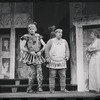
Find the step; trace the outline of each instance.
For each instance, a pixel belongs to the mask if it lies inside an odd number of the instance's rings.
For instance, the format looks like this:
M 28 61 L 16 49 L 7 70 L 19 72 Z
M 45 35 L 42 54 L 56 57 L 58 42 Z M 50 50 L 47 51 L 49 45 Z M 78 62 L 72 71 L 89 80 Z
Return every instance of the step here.
M 20 85 L 23 84 L 28 84 L 28 79 L 24 78 L 26 79 L 0 79 L 0 85 L 9 85 L 7 84 L 12 85 L 18 84 L 18 81 Z
M 16 93 L 17 92 L 26 92 L 26 91 L 28 84 L 28 79 L 24 78 L 26 79 L 0 79 L 0 91 L 1 93 L 6 92 L 12 92 L 12 91 L 17 89 Z M 70 81 L 72 79 L 68 78 L 66 80 L 66 88 L 69 90 L 76 90 L 77 89 L 77 85 L 72 85 L 71 86 Z M 43 81 L 43 90 L 45 91 L 49 91 L 49 78 L 44 78 Z M 56 80 L 55 90 L 58 90 L 59 92 L 60 88 L 59 84 L 59 80 L 56 76 L 55 82 Z M 36 92 L 37 88 L 37 81 L 36 78 L 33 84 L 33 88 Z
M 20 84 L 20 85 L 24 84 L 28 84 L 28 79 L 26 78 L 24 79 L 0 79 L 0 85 L 9 85 L 7 84 L 12 85 Z M 49 78 L 44 78 L 43 80 L 43 84 L 49 84 Z M 70 80 L 72 80 L 70 78 L 66 78 L 66 84 L 70 84 Z M 59 79 L 57 77 L 55 78 L 56 84 L 59 84 Z M 35 79 L 34 84 L 37 84 L 37 79 Z
M 22 85 L 0 85 L 0 93 L 4 93 L 15 92 L 26 92 L 26 90 L 28 86 L 29 85 L 24 84 Z M 66 84 L 66 88 L 70 91 L 72 91 L 77 90 L 77 85 Z M 49 91 L 49 84 L 43 84 L 43 87 L 42 87 L 44 91 Z M 58 91 L 60 90 L 60 85 L 58 84 L 55 85 L 55 90 Z M 36 91 L 37 89 L 37 84 L 33 84 L 33 90 Z

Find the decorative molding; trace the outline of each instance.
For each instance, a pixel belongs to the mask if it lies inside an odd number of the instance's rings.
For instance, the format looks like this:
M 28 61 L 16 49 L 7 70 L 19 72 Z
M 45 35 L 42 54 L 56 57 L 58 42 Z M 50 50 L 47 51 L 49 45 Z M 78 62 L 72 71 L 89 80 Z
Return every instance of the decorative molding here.
M 13 15 L 9 14 L 6 16 L 5 14 L 3 22 L 4 25 L 9 25 L 9 27 L 12 23 L 12 16 Z
M 24 21 L 23 21 L 22 17 L 17 17 L 15 20 L 14 24 L 16 25 L 20 25 L 18 24 L 23 25 Z
M 11 14 L 2 14 L 0 17 L 0 27 L 5 27 L 3 28 L 7 27 L 11 27 L 9 26 L 14 25 L 15 29 L 17 27 L 26 27 L 24 26 L 28 27 L 27 26 L 31 21 L 32 19 L 30 15 L 26 14 L 14 14 L 14 16 Z M 13 21 L 14 21 L 14 22 L 13 23 Z
M 85 25 L 94 25 L 92 24 L 96 25 L 94 24 L 100 24 L 100 16 L 98 15 L 91 15 L 93 16 L 89 15 L 87 16 L 83 16 L 75 18 L 74 17 L 73 24 L 76 26 L 77 25 L 81 26 L 80 25 L 84 26 Z
M 26 24 L 27 25 L 29 21 L 29 19 L 31 19 L 29 15 L 27 14 L 15 14 L 14 17 L 14 25 L 25 25 Z

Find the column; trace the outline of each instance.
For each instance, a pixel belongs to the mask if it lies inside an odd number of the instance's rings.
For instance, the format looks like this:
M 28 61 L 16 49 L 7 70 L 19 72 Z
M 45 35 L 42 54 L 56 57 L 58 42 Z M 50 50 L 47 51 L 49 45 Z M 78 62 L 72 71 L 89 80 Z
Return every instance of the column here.
M 10 44 L 11 44 L 10 47 L 10 79 L 14 79 L 15 77 L 15 27 L 14 29 L 12 26 L 11 31 Z
M 77 90 L 80 91 L 84 91 L 84 70 L 83 57 L 83 30 L 82 26 L 76 26 L 76 53 L 77 67 L 77 87 L 78 85 Z
M 12 18 L 11 25 L 11 29 L 10 42 L 10 79 L 14 79 L 15 77 L 15 32 L 14 21 L 14 17 L 15 5 L 14 7 L 15 3 L 11 3 L 11 13 L 12 17 L 10 18 Z

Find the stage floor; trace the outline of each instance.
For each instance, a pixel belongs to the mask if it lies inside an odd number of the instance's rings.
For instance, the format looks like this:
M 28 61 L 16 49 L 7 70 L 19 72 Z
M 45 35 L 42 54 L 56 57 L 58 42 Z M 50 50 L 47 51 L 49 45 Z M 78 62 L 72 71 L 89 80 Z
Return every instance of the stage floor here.
M 50 98 L 89 98 L 87 97 L 94 98 L 100 98 L 100 93 L 96 93 L 84 92 L 70 91 L 67 93 L 63 93 L 59 91 L 57 91 L 54 93 L 53 94 L 48 91 L 40 93 L 39 92 L 30 94 L 29 94 L 25 92 L 21 92 L 11 93 L 0 93 L 0 98 L 47 98 L 45 99 Z

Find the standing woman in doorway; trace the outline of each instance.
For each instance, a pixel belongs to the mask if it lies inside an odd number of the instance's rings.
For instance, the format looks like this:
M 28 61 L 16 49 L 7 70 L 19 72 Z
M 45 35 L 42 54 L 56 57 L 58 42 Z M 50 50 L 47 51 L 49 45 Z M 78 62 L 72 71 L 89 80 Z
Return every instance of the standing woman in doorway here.
M 97 37 L 99 37 L 98 32 L 96 29 L 94 29 L 91 34 L 92 42 L 88 47 L 87 50 L 88 55 L 89 53 L 89 90 L 92 91 L 100 92 L 100 39 Z

